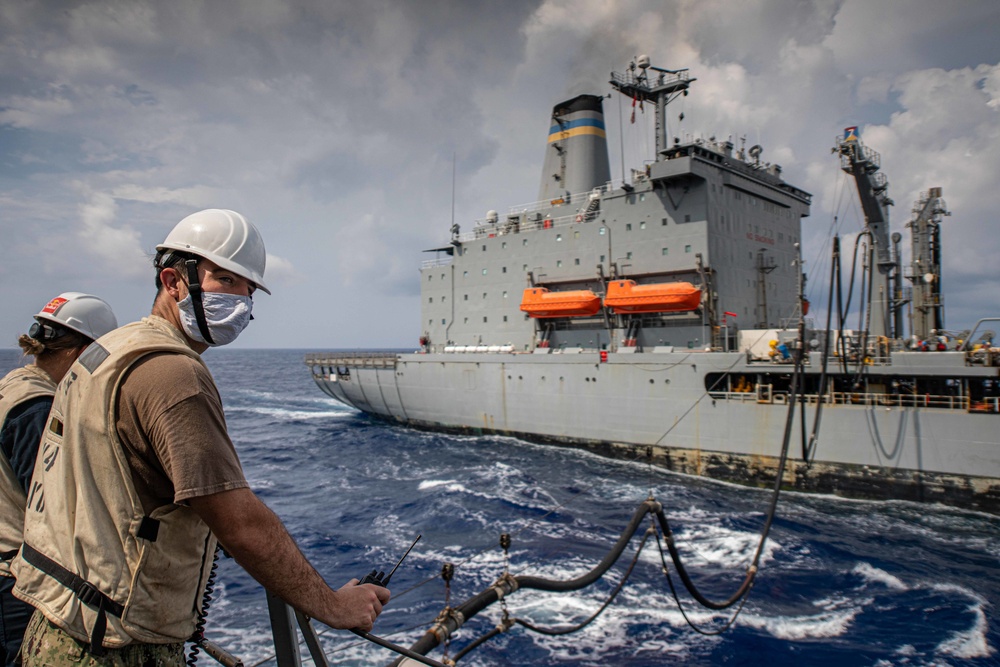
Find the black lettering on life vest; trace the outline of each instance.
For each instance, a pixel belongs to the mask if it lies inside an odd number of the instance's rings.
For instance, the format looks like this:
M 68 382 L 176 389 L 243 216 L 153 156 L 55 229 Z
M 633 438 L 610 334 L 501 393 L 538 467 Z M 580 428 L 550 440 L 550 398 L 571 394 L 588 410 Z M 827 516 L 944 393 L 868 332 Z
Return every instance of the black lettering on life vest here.
M 54 465 L 61 447 L 45 442 L 42 453 L 45 466 L 44 471 L 49 471 Z
M 75 372 L 71 370 L 64 378 L 61 384 L 61 390 L 64 397 L 68 393 L 69 389 L 78 376 Z
M 31 490 L 27 500 L 27 506 L 37 512 L 42 512 L 44 509 L 44 494 L 42 482 L 33 481 Z

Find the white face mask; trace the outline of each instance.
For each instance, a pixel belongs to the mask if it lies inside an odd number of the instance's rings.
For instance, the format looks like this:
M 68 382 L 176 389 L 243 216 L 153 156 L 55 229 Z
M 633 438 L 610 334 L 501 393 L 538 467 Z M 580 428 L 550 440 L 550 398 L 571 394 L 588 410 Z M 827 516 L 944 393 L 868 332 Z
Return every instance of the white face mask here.
M 210 292 L 203 292 L 202 299 L 206 323 L 214 343 L 208 343 L 199 330 L 192 300 L 190 294 L 178 303 L 182 326 L 186 334 L 195 341 L 213 346 L 221 346 L 233 342 L 246 327 L 250 321 L 253 303 L 249 296 Z

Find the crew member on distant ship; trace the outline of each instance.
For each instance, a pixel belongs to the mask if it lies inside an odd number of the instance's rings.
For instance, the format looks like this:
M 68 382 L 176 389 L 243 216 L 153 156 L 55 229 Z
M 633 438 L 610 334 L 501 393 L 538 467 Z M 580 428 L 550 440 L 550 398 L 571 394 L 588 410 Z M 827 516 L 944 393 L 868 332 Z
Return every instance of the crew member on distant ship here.
M 26 632 L 22 653 L 24 667 L 79 664 L 125 667 L 180 667 L 184 664 L 183 643 L 195 634 L 204 606 L 203 597 L 218 542 L 262 585 L 303 613 L 336 628 L 370 630 L 390 594 L 384 587 L 352 581 L 333 591 L 305 558 L 279 519 L 250 490 L 226 427 L 220 396 L 201 355 L 208 347 L 232 343 L 250 321 L 254 291 L 269 292 L 263 281 L 266 255 L 260 232 L 234 210 L 208 209 L 183 218 L 157 248 L 155 263 L 157 292 L 151 316 L 117 330 L 86 350 L 57 389 L 41 448 L 46 465 L 38 467 L 28 497 L 23 548 L 13 564 L 15 595 L 37 607 Z
M 49 301 L 35 317 L 28 333 L 20 336 L 17 341 L 25 356 L 32 355 L 34 361 L 7 374 L 0 383 L 0 512 L 0 634 L 6 667 L 13 667 L 32 608 L 12 595 L 14 580 L 10 571 L 10 561 L 21 547 L 26 499 L 39 445 L 52 402 L 56 386 L 73 363 L 92 341 L 117 327 L 117 321 L 109 305 L 98 297 L 77 292 L 66 292 Z

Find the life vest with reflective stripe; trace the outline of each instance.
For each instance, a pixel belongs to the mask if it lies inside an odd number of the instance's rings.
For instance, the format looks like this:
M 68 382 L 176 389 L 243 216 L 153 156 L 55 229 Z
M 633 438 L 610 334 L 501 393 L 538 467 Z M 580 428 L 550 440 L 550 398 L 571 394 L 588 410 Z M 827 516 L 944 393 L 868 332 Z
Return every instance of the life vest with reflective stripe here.
M 167 352 L 186 355 L 203 363 L 177 329 L 161 318 L 153 317 L 117 329 L 89 346 L 58 385 L 27 499 L 24 541 L 34 558 L 25 559 L 25 552 L 14 558 L 15 595 L 40 610 L 50 621 L 80 641 L 119 647 L 135 642 L 168 643 L 186 641 L 193 633 L 217 542 L 205 523 L 188 507 L 171 503 L 145 516 L 115 424 L 116 403 L 121 381 L 130 367 L 150 353 Z

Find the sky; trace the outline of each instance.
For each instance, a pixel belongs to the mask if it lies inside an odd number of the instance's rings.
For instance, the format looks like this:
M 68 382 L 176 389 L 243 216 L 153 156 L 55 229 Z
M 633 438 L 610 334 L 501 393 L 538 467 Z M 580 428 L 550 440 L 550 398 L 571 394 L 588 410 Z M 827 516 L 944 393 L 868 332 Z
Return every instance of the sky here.
M 762 160 L 780 164 L 786 181 L 813 194 L 812 215 L 803 222 L 804 255 L 814 304 L 824 298 L 830 234 L 854 235 L 864 223 L 856 193 L 830 150 L 845 126 L 858 125 L 865 144 L 879 152 L 890 186 L 892 229 L 904 233 L 914 203 L 927 188 L 940 185 L 950 213 L 942 225 L 946 327 L 958 329 L 1000 312 L 1000 241 L 996 221 L 1000 205 L 1000 4 L 994 0 L 620 0 L 510 0 L 506 2 L 423 0 L 179 0 L 63 1 L 1 0 L 0 16 L 0 347 L 14 347 L 44 303 L 62 291 L 87 291 L 107 299 L 123 324 L 148 314 L 154 295 L 151 253 L 178 220 L 204 207 L 239 210 L 262 231 L 268 251 L 266 281 L 274 294 L 255 297 L 255 320 L 234 346 L 249 348 L 414 348 L 420 333 L 419 265 L 424 251 L 447 241 L 452 220 L 470 231 L 475 219 L 536 199 L 552 106 L 579 93 L 608 94 L 608 76 L 644 53 L 656 67 L 687 68 L 697 81 L 670 118 L 672 133 L 763 145 Z M 629 100 L 605 100 L 612 173 L 617 177 L 652 156 L 651 112 L 629 124 Z

